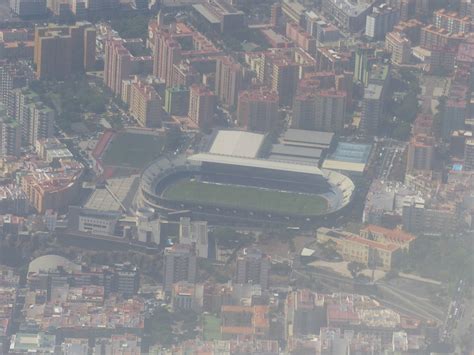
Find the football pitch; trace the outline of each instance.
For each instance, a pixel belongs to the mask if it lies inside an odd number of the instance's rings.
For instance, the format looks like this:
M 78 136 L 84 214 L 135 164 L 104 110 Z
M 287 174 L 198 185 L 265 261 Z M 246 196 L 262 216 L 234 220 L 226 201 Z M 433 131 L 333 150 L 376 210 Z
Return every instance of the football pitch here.
M 229 185 L 224 185 L 186 180 L 181 180 L 166 189 L 163 194 L 164 198 L 175 201 L 199 203 L 206 205 L 217 206 L 259 211 L 265 211 L 283 214 L 296 215 L 320 215 L 325 213 L 328 207 L 326 199 L 321 196 L 279 191 L 275 190 L 268 190 L 252 187 Z
M 128 132 L 122 132 L 113 138 L 103 155 L 103 164 L 106 166 L 110 166 L 131 168 L 138 169 L 144 168 L 147 164 L 156 159 L 162 154 L 164 143 L 164 137 L 160 137 L 156 135 L 134 133 Z

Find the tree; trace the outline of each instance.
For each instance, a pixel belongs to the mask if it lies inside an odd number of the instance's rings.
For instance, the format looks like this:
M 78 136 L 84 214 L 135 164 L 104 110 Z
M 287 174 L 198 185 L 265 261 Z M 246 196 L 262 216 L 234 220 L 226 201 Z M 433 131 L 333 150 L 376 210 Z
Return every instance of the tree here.
M 353 261 L 352 261 L 347 264 L 347 268 L 351 275 L 354 279 L 358 276 L 359 272 L 363 270 L 365 267 L 365 265 L 361 263 Z

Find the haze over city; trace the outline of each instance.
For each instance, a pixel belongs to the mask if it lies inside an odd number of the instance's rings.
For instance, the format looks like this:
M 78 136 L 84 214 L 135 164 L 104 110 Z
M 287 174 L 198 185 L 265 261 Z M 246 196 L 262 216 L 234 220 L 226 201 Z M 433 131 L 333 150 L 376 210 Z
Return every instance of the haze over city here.
M 0 0 L 0 354 L 133 355 L 277 355 L 474 354 L 474 1 L 465 0 Z

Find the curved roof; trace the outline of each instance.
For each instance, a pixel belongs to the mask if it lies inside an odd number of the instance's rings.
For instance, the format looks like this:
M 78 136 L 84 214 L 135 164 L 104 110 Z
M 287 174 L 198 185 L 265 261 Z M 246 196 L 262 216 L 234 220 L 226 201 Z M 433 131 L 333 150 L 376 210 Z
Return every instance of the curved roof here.
M 68 271 L 80 271 L 81 267 L 80 266 L 61 256 L 55 255 L 45 255 L 37 258 L 30 262 L 28 270 L 28 273 L 33 272 L 37 273 L 41 271 L 55 271 L 58 267 L 62 267 L 64 269 Z

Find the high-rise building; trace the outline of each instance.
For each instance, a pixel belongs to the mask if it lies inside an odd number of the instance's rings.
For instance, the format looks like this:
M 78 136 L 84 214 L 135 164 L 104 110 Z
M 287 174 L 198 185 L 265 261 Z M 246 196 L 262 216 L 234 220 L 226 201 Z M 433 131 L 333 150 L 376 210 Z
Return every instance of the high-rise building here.
M 153 86 L 144 82 L 140 79 L 136 79 L 131 83 L 130 94 L 130 112 L 140 126 L 152 128 L 153 127 L 158 127 L 161 125 L 162 115 L 161 99 Z
M 397 64 L 405 64 L 409 63 L 411 55 L 411 49 L 412 45 L 410 40 L 406 36 L 399 32 L 391 32 L 386 34 L 385 41 L 385 48 L 387 52 L 391 53 L 391 57 L 392 63 Z
M 197 257 L 208 258 L 209 253 L 208 230 L 207 221 L 193 221 L 188 217 L 180 217 L 179 234 L 179 243 L 181 244 L 192 245 L 195 249 L 196 255 Z
M 434 13 L 433 18 L 433 22 L 437 28 L 441 28 L 446 30 L 452 33 L 469 33 L 471 30 L 471 23 L 472 19 L 468 16 L 461 16 L 455 12 L 450 12 L 445 9 L 440 9 Z
M 390 7 L 386 4 L 382 4 L 373 8 L 373 12 L 367 16 L 366 21 L 365 35 L 373 40 L 382 40 L 385 36 L 386 33 L 391 31 L 398 21 L 399 17 L 399 10 Z
M 212 91 L 207 87 L 203 85 L 196 84 L 191 86 L 190 91 L 189 106 L 189 110 L 188 114 L 191 120 L 195 122 L 200 128 L 209 128 L 214 121 L 214 116 L 216 111 L 217 105 L 217 99 L 213 91 Z
M 416 234 L 423 231 L 425 223 L 424 219 L 425 213 L 425 201 L 421 197 L 415 196 L 408 196 L 403 200 L 402 211 L 402 219 L 403 229 L 408 232 Z
M 365 85 L 367 85 L 368 77 L 369 72 L 371 67 L 375 62 L 376 60 L 374 52 L 375 52 L 373 48 L 369 47 L 358 47 L 356 50 L 355 55 L 354 78 L 354 82 L 361 82 Z
M 163 287 L 166 292 L 170 292 L 174 283 L 181 281 L 186 281 L 192 283 L 196 282 L 196 256 L 192 246 L 188 245 L 176 244 L 171 247 L 164 248 L 164 272 Z
M 17 89 L 15 92 L 15 102 L 13 110 L 14 116 L 21 126 L 22 132 L 22 145 L 28 145 L 35 146 L 37 141 L 43 139 L 53 137 L 54 133 L 55 112 L 43 103 L 35 93 L 26 89 Z
M 464 169 L 468 171 L 474 171 L 474 139 L 468 139 L 465 144 L 464 157 Z
M 271 89 L 278 94 L 279 102 L 279 106 L 289 106 L 292 104 L 293 100 L 296 90 L 299 78 L 298 68 L 299 68 L 298 64 L 294 62 L 286 60 L 285 58 L 281 58 L 272 62 Z
M 47 0 L 10 0 L 10 7 L 11 11 L 20 17 L 28 18 L 29 17 L 39 17 L 47 15 L 47 5 L 46 7 Z
M 337 133 L 341 132 L 344 127 L 345 116 L 346 112 L 346 92 L 333 89 L 329 90 L 321 90 L 316 94 L 315 101 L 315 124 L 314 129 L 320 131 L 333 132 Z
M 363 134 L 370 136 L 371 135 L 376 135 L 378 131 L 379 125 L 380 120 L 382 115 L 382 100 L 383 86 L 375 84 L 369 84 L 364 91 L 364 97 L 362 103 L 362 114 L 361 118 L 360 127 L 359 127 Z
M 279 99 L 277 93 L 265 88 L 242 91 L 239 95 L 237 111 L 237 117 L 238 125 L 250 131 L 255 131 L 268 132 L 272 130 L 279 118 L 278 111 L 278 105 Z
M 140 53 L 144 47 L 143 40 L 139 39 L 131 39 L 111 38 L 106 41 L 105 46 L 104 71 L 104 84 L 111 89 L 114 94 L 121 96 L 123 85 L 123 81 L 129 79 L 131 75 L 150 74 L 153 66 L 153 58 L 150 56 L 135 56 L 134 53 Z
M 420 134 L 413 136 L 408 146 L 407 171 L 408 172 L 415 170 L 431 170 L 434 158 L 434 153 L 435 139 L 430 136 Z
M 237 106 L 238 94 L 242 87 L 242 66 L 231 57 L 226 56 L 218 59 L 216 62 L 216 75 L 215 79 L 216 81 L 215 90 L 216 94 L 224 105 L 231 107 Z
M 235 277 L 235 282 L 239 284 L 251 283 L 252 284 L 258 284 L 264 289 L 268 288 L 269 280 L 269 275 L 271 264 L 271 260 L 270 256 L 263 254 L 259 249 L 253 248 L 245 248 L 237 257 L 237 263 Z
M 149 42 L 153 51 L 153 75 L 158 76 L 161 80 L 165 81 L 167 87 L 185 84 L 174 77 L 180 66 L 185 59 L 190 61 L 194 58 L 199 58 L 201 62 L 205 58 L 210 59 L 220 55 L 220 51 L 202 34 L 187 26 L 183 22 L 174 23 L 168 26 L 163 25 L 163 17 L 161 11 L 156 21 L 151 21 L 149 25 Z
M 165 100 L 164 109 L 167 113 L 171 115 L 182 116 L 187 116 L 189 109 L 189 97 L 190 95 L 189 88 L 184 86 L 166 87 L 165 94 Z
M 36 66 L 36 76 L 39 79 L 56 80 L 62 80 L 75 72 L 79 72 L 93 70 L 95 63 L 95 48 L 96 33 L 94 27 L 89 23 L 82 22 L 72 26 L 59 26 L 37 27 L 35 31 L 35 41 L 34 62 Z
M 27 66 L 20 63 L 9 63 L 5 61 L 0 62 L 0 102 L 8 108 L 12 101 L 13 90 L 27 86 L 27 85 L 34 77 L 32 70 Z M 12 113 L 8 112 L 11 117 Z
M 9 119 L 5 119 L 0 122 L 0 156 L 16 156 L 16 157 L 20 156 L 21 140 L 21 127 L 18 121 Z
M 299 289 L 288 293 L 285 302 L 285 336 L 288 337 L 292 336 L 296 337 L 301 336 L 306 336 L 319 333 L 320 328 L 325 325 L 326 317 L 325 308 L 323 299 L 318 297 L 315 293 L 307 289 Z

